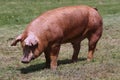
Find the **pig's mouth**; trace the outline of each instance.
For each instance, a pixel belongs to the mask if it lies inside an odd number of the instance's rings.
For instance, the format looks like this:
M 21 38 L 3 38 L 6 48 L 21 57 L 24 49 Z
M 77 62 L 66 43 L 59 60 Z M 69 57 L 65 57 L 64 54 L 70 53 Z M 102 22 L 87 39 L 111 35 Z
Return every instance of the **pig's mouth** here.
M 33 54 L 33 53 L 28 54 L 30 55 L 24 55 L 21 61 L 22 63 L 26 63 L 26 64 L 30 62 L 30 61 L 35 59 L 34 55 Z

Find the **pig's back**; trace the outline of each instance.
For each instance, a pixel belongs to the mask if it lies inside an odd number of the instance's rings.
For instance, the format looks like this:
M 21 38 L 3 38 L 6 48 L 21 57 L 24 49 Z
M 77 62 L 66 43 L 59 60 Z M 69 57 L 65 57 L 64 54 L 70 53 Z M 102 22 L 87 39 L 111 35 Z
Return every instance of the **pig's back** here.
M 61 39 L 63 43 L 65 42 L 69 42 L 69 41 L 74 39 L 76 37 L 81 37 L 85 32 L 87 28 L 87 30 L 91 29 L 89 27 L 93 26 L 94 22 L 91 21 L 93 20 L 97 20 L 94 15 L 93 13 L 95 12 L 97 15 L 98 16 L 99 16 L 98 12 L 94 9 L 90 7 L 86 6 L 75 6 L 71 7 L 66 7 L 58 8 L 53 10 L 47 11 L 49 12 L 44 13 L 33 21 L 32 23 L 31 21 L 32 28 L 33 26 L 32 30 L 40 32 L 47 34 L 48 39 L 49 38 L 51 38 L 51 40 L 53 40 L 57 39 L 61 37 Z M 94 12 L 91 12 L 92 11 Z

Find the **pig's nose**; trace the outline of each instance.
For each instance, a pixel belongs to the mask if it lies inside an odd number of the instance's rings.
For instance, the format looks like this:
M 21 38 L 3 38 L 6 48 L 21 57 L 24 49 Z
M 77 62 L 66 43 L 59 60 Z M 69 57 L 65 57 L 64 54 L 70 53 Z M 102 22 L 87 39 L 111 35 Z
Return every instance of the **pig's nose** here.
M 22 63 L 26 63 L 26 64 L 30 62 L 27 58 L 23 58 L 21 61 Z

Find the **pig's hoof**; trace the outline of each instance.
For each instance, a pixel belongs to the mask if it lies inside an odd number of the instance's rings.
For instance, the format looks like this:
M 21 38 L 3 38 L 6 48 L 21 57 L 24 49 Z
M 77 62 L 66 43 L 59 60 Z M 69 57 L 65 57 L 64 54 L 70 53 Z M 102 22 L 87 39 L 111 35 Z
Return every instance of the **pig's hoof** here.
M 79 59 L 72 59 L 72 63 L 76 63 L 78 60 Z
M 51 69 L 52 71 L 56 71 L 57 67 L 58 66 L 52 66 Z
M 89 62 L 93 60 L 88 58 L 87 61 Z

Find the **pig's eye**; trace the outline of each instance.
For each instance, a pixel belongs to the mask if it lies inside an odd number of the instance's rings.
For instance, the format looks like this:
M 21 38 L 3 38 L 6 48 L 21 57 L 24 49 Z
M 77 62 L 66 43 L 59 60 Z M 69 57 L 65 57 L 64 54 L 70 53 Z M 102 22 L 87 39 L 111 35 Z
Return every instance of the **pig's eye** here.
M 37 47 L 37 45 L 33 45 L 35 46 L 29 46 L 29 48 L 34 54 L 34 52 Z
M 33 49 L 33 46 L 29 46 L 30 49 Z

